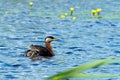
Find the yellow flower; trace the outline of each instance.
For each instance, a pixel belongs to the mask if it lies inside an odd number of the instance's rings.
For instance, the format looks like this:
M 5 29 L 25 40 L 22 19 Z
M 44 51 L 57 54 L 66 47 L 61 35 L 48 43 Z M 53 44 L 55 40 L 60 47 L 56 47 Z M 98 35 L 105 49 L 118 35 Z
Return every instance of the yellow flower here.
M 99 12 L 98 13 L 102 11 L 101 8 L 99 8 L 95 10 L 97 11 L 95 12 Z
M 29 2 L 29 5 L 32 6 L 33 6 L 33 2 Z
M 97 16 L 99 14 L 95 11 L 97 10 L 91 10 L 91 11 L 93 15 L 93 16 Z
M 61 15 L 60 18 L 64 19 L 66 16 L 65 15 Z
M 91 10 L 92 13 L 96 13 L 96 10 Z
M 74 8 L 72 7 L 71 6 L 70 11 L 74 11 Z

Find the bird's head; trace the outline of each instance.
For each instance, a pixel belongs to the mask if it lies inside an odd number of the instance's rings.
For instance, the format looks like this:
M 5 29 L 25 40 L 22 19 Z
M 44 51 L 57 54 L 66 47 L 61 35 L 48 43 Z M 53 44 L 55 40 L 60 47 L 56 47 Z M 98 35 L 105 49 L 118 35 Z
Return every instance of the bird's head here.
M 58 39 L 52 36 L 48 36 L 45 38 L 45 42 L 49 42 L 57 40 Z

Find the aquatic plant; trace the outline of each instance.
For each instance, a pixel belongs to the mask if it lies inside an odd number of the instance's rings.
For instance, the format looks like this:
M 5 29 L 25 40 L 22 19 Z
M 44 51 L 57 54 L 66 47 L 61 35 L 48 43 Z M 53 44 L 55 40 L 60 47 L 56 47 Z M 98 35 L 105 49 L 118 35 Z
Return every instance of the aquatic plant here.
M 76 20 L 78 18 L 74 16 L 73 18 L 72 16 L 72 20 Z
M 65 13 L 60 16 L 61 19 L 63 19 L 67 17 L 71 17 L 72 15 L 72 18 L 70 19 L 75 20 L 78 18 L 74 16 L 73 17 L 74 8 L 72 6 L 70 9 L 70 13 Z
M 29 2 L 30 10 L 30 12 L 32 12 L 32 8 L 34 3 L 33 2 Z
M 8 14 L 8 11 L 5 11 L 4 14 Z
M 73 16 L 74 8 L 72 6 L 70 9 L 70 16 Z
M 75 68 L 71 69 L 65 71 L 52 76 L 46 79 L 49 80 L 61 80 L 65 79 L 65 80 L 69 78 L 98 78 L 113 77 L 117 77 L 120 75 L 116 74 L 89 74 L 83 73 L 83 71 L 94 68 L 104 65 L 109 64 L 111 64 L 119 61 L 115 60 L 114 60 L 110 58 L 106 59 L 100 60 L 97 61 L 85 64 L 82 65 Z
M 64 13 L 65 16 L 69 16 L 69 13 Z
M 101 8 L 97 8 L 99 9 L 96 9 L 96 11 L 99 17 L 101 11 L 103 10 Z
M 66 16 L 65 15 L 61 15 L 60 18 L 64 19 Z
M 100 8 L 99 8 L 95 10 L 91 10 L 93 16 L 99 18 L 103 18 L 100 16 L 100 12 L 103 10 Z
M 91 10 L 93 16 L 97 16 L 97 14 L 96 10 Z

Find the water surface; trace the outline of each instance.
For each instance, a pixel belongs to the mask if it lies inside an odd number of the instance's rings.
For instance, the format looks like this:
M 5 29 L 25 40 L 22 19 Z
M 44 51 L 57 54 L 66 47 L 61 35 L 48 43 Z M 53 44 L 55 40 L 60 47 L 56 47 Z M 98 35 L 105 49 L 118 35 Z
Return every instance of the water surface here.
M 106 58 L 111 56 L 115 56 L 116 58 L 120 58 L 120 25 L 119 21 L 120 21 L 119 17 L 120 5 L 119 0 L 105 0 L 107 1 L 102 0 L 98 1 L 99 0 L 92 0 L 94 1 L 88 0 L 83 1 L 81 0 L 76 0 L 72 1 L 68 0 L 62 0 L 58 1 L 54 0 L 46 0 L 42 1 L 38 0 L 34 0 L 33 12 L 30 12 L 30 8 L 28 4 L 31 1 L 29 0 L 22 1 L 18 0 L 3 0 L 5 1 L 0 1 L 0 8 L 1 6 L 0 15 L 0 79 L 3 80 L 45 80 L 46 77 L 51 76 L 57 73 L 67 69 L 75 67 L 82 64 Z M 44 60 L 32 62 L 28 57 L 23 57 L 24 51 L 28 49 L 30 44 L 37 44 L 45 46 L 44 45 L 44 38 L 49 35 L 51 35 L 56 37 L 60 39 L 59 40 L 52 43 L 56 56 L 54 57 L 50 60 L 42 59 Z M 120 74 L 119 69 L 120 71 L 120 64 L 118 63 L 119 64 L 114 64 L 106 66 L 101 66 L 101 67 L 86 71 L 85 73 L 106 73 L 110 74 L 114 73 L 116 74 Z M 67 12 L 69 12 L 69 7 L 74 7 L 75 11 L 74 16 L 76 16 L 78 20 L 71 20 L 71 16 L 64 19 L 60 19 L 59 17 L 62 13 Z M 102 8 L 101 16 L 103 16 L 103 18 L 99 19 L 91 17 L 91 13 L 89 12 L 93 9 L 97 9 L 95 8 Z M 103 78 L 102 80 L 115 80 L 119 80 L 119 78 Z M 101 80 L 96 78 L 94 79 L 89 79 L 92 80 Z

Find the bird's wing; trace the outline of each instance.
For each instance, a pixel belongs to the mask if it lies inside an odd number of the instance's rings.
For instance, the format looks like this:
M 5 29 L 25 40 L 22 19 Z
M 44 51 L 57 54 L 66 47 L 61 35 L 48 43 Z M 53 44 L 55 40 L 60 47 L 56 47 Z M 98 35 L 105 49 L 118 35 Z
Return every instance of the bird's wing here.
M 38 52 L 40 56 L 55 56 L 52 54 L 51 53 L 47 48 L 40 45 L 32 45 L 30 46 L 31 50 L 36 51 L 37 51 L 37 54 Z

